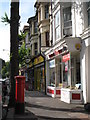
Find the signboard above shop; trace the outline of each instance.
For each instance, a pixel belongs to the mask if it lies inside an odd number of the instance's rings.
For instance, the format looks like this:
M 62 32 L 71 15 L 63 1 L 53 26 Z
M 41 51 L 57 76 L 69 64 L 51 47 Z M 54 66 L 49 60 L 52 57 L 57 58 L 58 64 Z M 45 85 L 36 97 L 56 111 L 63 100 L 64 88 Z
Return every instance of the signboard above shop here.
M 66 54 L 62 57 L 62 62 L 66 62 L 66 61 L 70 60 L 70 53 Z
M 40 63 L 44 62 L 44 57 L 40 55 L 39 57 L 38 55 L 38 57 L 34 59 L 34 65 L 40 64 Z
M 75 52 L 79 52 L 81 48 L 81 39 L 78 37 L 68 37 L 70 38 L 65 38 L 66 43 L 68 47 L 69 52 L 73 52 L 71 53 Z
M 55 59 L 54 59 L 50 61 L 49 62 L 49 66 L 50 68 L 54 68 L 55 66 Z

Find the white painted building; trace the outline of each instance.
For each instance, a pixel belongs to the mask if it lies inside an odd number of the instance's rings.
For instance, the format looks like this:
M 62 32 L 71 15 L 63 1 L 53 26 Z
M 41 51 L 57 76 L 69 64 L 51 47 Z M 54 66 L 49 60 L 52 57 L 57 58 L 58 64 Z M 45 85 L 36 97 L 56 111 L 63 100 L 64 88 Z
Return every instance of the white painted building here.
M 53 3 L 52 2 L 52 7 L 50 23 L 50 38 L 53 42 L 52 47 L 45 52 L 46 58 L 46 69 L 47 67 L 46 76 L 46 86 L 48 87 L 52 83 L 56 87 L 62 87 L 59 85 L 64 84 L 64 77 L 65 75 L 63 69 L 64 62 L 62 62 L 63 58 L 65 58 L 68 52 L 70 54 L 70 58 L 71 59 L 67 58 L 68 63 L 66 64 L 65 62 L 65 71 L 66 71 L 68 75 L 66 75 L 67 77 L 66 87 L 69 87 L 73 89 L 75 87 L 76 83 L 81 83 L 81 91 L 83 91 L 83 94 L 79 96 L 77 93 L 78 99 L 81 97 L 82 102 L 86 103 L 90 103 L 90 86 L 89 88 L 90 81 L 90 77 L 89 73 L 90 65 L 89 63 L 90 57 L 89 53 L 90 49 L 90 36 L 89 38 L 90 30 L 89 31 L 90 20 L 89 3 L 85 2 L 83 3 L 77 0 L 76 2 L 65 2 L 61 3 L 57 1 Z M 54 73 L 54 83 L 49 80 L 52 78 L 50 78 L 52 73 L 49 72 L 50 70 L 50 65 L 53 59 L 54 60 L 55 60 L 53 67 L 54 69 L 50 71 L 55 72 Z M 54 89 L 51 88 L 46 91 L 50 94 L 55 92 L 55 95 L 53 95 L 54 97 L 57 96 L 56 93 L 55 89 L 57 90 L 57 88 Z

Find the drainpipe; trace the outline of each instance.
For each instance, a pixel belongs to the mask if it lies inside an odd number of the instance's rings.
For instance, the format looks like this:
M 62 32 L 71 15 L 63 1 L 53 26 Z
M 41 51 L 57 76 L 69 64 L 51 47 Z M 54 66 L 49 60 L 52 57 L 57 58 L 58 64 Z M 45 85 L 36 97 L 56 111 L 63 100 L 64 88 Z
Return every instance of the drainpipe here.
M 53 22 L 52 9 L 52 0 L 51 1 L 51 47 L 53 44 Z

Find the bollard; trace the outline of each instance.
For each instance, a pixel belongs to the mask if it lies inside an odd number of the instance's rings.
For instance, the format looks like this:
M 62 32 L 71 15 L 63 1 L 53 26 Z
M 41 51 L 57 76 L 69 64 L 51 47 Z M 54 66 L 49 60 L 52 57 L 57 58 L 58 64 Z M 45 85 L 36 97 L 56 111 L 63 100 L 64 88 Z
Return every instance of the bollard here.
M 16 103 L 15 106 L 15 113 L 18 114 L 24 114 L 25 108 L 24 99 L 24 95 L 25 81 L 25 76 L 15 76 L 16 85 L 15 96 Z

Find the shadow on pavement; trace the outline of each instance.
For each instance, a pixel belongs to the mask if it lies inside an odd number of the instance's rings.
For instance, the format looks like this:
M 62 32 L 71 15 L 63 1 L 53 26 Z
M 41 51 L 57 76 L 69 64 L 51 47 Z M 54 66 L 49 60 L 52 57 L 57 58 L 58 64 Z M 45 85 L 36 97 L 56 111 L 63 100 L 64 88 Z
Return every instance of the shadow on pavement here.
M 56 108 L 44 106 L 33 104 L 31 104 L 27 102 L 26 101 L 25 106 L 28 107 L 38 108 L 46 110 L 58 111 L 71 112 L 81 112 L 79 113 L 83 112 L 81 113 L 87 113 L 88 114 L 85 110 L 85 109 L 81 107 L 67 108 Z
M 14 116 L 14 120 L 38 120 L 37 116 L 31 112 L 26 109 L 25 108 L 25 113 L 23 114 L 15 114 Z
M 25 93 L 25 97 L 49 97 L 43 93 L 36 91 L 26 91 Z
M 84 119 L 76 118 L 56 118 L 43 116 L 37 116 L 38 118 L 38 120 L 88 120 L 90 119 L 82 118 Z

